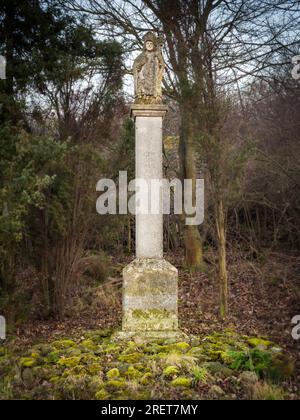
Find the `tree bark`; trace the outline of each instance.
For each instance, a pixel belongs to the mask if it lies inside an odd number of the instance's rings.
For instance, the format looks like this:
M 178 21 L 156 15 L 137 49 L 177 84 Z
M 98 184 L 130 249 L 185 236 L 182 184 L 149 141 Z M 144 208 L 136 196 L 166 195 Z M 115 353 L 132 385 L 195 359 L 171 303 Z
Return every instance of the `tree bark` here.
M 191 179 L 193 182 L 193 204 L 195 204 L 196 184 L 196 178 L 197 176 L 196 171 L 193 132 L 193 127 L 189 117 L 185 111 L 181 111 L 182 119 L 182 123 L 180 139 L 180 148 L 179 152 L 181 165 L 182 181 L 185 179 Z M 187 225 L 184 229 L 185 259 L 185 264 L 188 269 L 192 271 L 199 271 L 203 266 L 203 254 L 201 238 L 198 226 L 191 226 Z M 183 219 L 187 216 L 184 214 Z M 186 223 L 184 219 L 182 223 Z M 182 106 L 186 108 L 186 105 Z
M 216 227 L 218 239 L 218 276 L 219 284 L 220 306 L 220 315 L 223 320 L 228 314 L 228 278 L 226 258 L 226 237 L 225 218 L 223 204 L 223 200 L 219 198 L 216 203 Z

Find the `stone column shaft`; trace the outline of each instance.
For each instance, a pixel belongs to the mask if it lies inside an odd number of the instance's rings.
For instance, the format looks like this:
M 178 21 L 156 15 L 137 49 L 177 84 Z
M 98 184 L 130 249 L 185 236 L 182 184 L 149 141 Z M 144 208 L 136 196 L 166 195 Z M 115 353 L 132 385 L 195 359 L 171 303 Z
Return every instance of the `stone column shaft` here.
M 136 179 L 143 179 L 148 184 L 148 190 L 140 191 L 140 197 L 147 202 L 150 209 L 150 204 L 151 180 L 162 180 L 162 116 L 136 116 L 135 120 L 136 134 Z M 162 209 L 160 209 L 160 214 L 136 214 L 136 258 L 163 258 L 163 218 Z
M 177 269 L 163 259 L 163 217 L 162 206 L 157 214 L 136 214 L 136 260 L 123 269 L 123 314 L 122 331 L 125 336 L 141 336 L 166 338 L 176 336 L 178 332 L 178 312 L 177 308 L 178 292 L 177 288 L 178 278 Z M 152 180 L 159 180 L 163 179 L 162 162 L 162 122 L 168 108 L 163 105 L 140 105 L 134 104 L 131 110 L 132 116 L 135 120 L 136 132 L 136 178 L 144 179 L 149 187 Z M 147 191 L 140 191 L 141 198 L 146 198 Z

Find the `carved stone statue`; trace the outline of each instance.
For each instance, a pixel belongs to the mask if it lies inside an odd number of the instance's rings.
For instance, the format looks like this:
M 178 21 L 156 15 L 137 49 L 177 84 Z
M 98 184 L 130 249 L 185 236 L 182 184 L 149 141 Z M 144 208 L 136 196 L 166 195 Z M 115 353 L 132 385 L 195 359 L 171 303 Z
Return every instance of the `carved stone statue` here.
M 165 64 L 162 53 L 162 39 L 156 37 L 155 33 L 149 32 L 144 36 L 144 50 L 136 59 L 134 63 L 133 70 L 135 89 L 135 104 L 162 104 L 162 83 L 165 66 Z

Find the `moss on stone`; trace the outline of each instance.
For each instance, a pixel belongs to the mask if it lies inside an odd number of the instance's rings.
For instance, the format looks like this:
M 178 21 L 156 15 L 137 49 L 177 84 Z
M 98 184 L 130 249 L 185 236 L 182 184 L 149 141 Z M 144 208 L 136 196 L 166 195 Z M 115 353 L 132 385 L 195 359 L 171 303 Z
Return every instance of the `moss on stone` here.
M 106 375 L 109 380 L 118 378 L 120 377 L 120 373 L 118 369 L 116 368 L 112 368 L 114 369 L 109 370 Z
M 58 340 L 52 343 L 52 346 L 58 349 L 66 349 L 72 347 L 73 347 L 77 344 L 72 340 L 68 339 L 61 339 L 63 340 Z
M 98 346 L 93 340 L 89 339 L 85 339 L 87 340 L 83 340 L 80 344 L 80 347 L 84 349 L 89 349 L 87 350 L 96 351 L 98 348 Z
M 7 352 L 7 349 L 5 347 L 1 346 L 0 347 L 0 357 L 6 356 Z
M 137 379 L 141 377 L 142 376 L 140 372 L 138 372 L 140 371 L 134 368 L 136 367 L 132 366 L 129 366 L 126 372 L 125 371 L 125 376 L 131 379 Z
M 114 391 L 114 390 L 118 390 L 123 389 L 127 386 L 126 385 L 125 381 L 121 380 L 110 380 L 105 383 L 105 385 L 106 389 Z
M 191 387 L 192 383 L 192 380 L 189 378 L 183 377 L 179 377 L 175 379 L 171 382 L 171 385 L 174 387 Z
M 82 357 L 76 356 L 72 357 L 68 357 L 68 358 L 63 357 L 58 360 L 57 364 L 60 366 L 70 368 L 74 367 L 78 365 L 79 365 L 81 358 Z
M 273 345 L 273 343 L 265 339 L 257 337 L 253 337 L 248 339 L 247 338 L 247 343 L 252 347 L 257 347 L 263 349 L 267 349 Z
M 84 350 L 80 349 L 82 348 L 75 347 L 71 347 L 71 348 L 66 349 L 63 351 L 63 355 L 68 356 L 66 357 L 75 356 L 80 356 Z M 58 354 L 62 354 L 61 352 L 58 352 Z
M 20 359 L 20 365 L 23 367 L 31 367 L 35 366 L 37 362 L 35 358 L 28 357 L 24 357 Z
M 226 366 L 219 362 L 206 362 L 205 364 L 204 362 L 204 367 L 213 375 L 223 378 L 225 378 L 229 377 L 233 375 L 234 371 Z
M 109 354 L 115 354 L 120 352 L 121 350 L 121 346 L 115 343 L 111 343 L 106 346 L 105 345 L 104 352 L 104 353 Z
M 163 375 L 167 377 L 168 377 L 172 376 L 177 375 L 179 374 L 179 370 L 177 366 L 167 366 L 163 371 Z
M 85 337 L 88 338 L 92 339 L 95 343 L 98 343 L 104 339 L 102 338 L 106 338 L 111 336 L 113 332 L 113 330 L 109 328 L 105 328 L 100 330 L 89 331 L 85 333 Z
M 53 348 L 51 345 L 46 344 L 44 345 L 40 345 L 39 348 L 39 352 L 42 357 L 46 357 L 52 352 Z
M 88 365 L 86 369 L 89 374 L 92 375 L 99 375 L 102 371 L 102 366 L 98 363 L 93 363 L 90 365 Z
M 167 316 L 171 312 L 166 309 L 158 309 L 155 308 L 151 309 L 146 309 L 144 310 L 136 309 L 132 311 L 132 316 L 136 318 L 141 318 L 148 319 L 153 317 L 158 318 L 163 318 Z
M 55 364 L 59 361 L 60 357 L 60 352 L 56 351 L 53 351 L 49 353 L 45 360 L 47 362 Z
M 61 377 L 59 376 L 54 376 L 50 378 L 49 381 L 49 382 L 54 384 L 60 381 Z
M 180 342 L 173 344 L 172 348 L 173 346 L 174 348 L 179 350 L 184 351 L 188 350 L 190 347 L 190 345 L 188 343 L 184 342 Z
M 17 354 L 13 346 L 0 349 L 0 399 L 138 399 L 143 397 L 161 399 L 173 399 L 174 395 L 179 399 L 193 399 L 202 398 L 201 390 L 205 389 L 208 396 L 210 388 L 226 377 L 235 394 L 244 393 L 248 397 L 252 391 L 252 382 L 249 387 L 243 386 L 242 373 L 246 372 L 249 377 L 257 375 L 258 381 L 265 380 L 279 382 L 288 378 L 294 371 L 293 364 L 280 348 L 276 348 L 273 344 L 267 346 L 261 343 L 260 338 L 241 336 L 231 331 L 194 339 L 192 348 L 188 342 L 171 339 L 152 339 L 144 343 L 133 341 L 112 342 L 108 337 L 99 338 L 98 334 L 84 333 L 85 340 L 57 340 L 52 343 L 37 345 L 25 351 L 19 350 Z M 206 384 L 198 388 L 197 383 Z
M 193 346 L 193 347 L 189 349 L 189 350 L 186 354 L 196 358 L 200 361 L 204 362 L 210 359 L 210 358 L 205 352 L 203 348 L 204 347 L 199 346 L 197 347 Z
M 132 364 L 138 363 L 143 357 L 144 356 L 140 353 L 134 352 L 136 353 L 127 354 L 123 354 L 119 356 L 118 360 L 122 362 L 126 362 Z
M 143 385 L 147 385 L 153 382 L 153 374 L 149 372 L 148 372 L 144 374 L 140 381 L 141 384 Z
M 81 363 L 86 364 L 91 364 L 99 362 L 99 357 L 98 357 L 92 353 L 81 353 L 80 356 Z
M 187 354 L 178 353 L 173 352 L 173 353 L 159 355 L 161 360 L 166 366 L 171 365 L 177 366 L 179 368 L 183 368 L 187 370 L 192 370 L 195 366 L 197 362 L 197 360 L 195 357 L 187 355 Z
M 105 389 L 102 389 L 98 391 L 95 395 L 95 399 L 98 400 L 106 400 L 108 399 L 110 395 L 109 394 Z

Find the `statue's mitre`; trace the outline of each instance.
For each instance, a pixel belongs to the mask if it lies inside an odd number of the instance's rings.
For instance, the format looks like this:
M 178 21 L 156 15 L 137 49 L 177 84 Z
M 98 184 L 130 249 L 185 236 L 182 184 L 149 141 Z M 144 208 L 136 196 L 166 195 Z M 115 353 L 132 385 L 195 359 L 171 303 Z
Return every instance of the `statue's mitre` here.
M 147 32 L 143 38 L 144 42 L 151 41 L 156 45 L 158 40 L 156 36 L 153 32 L 149 31 L 150 32 Z

